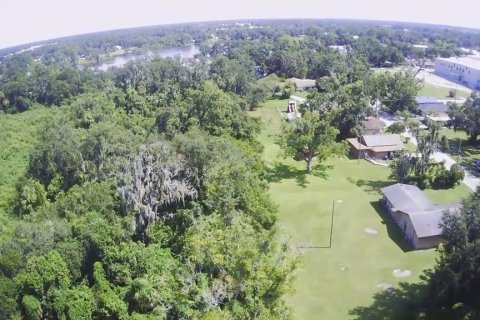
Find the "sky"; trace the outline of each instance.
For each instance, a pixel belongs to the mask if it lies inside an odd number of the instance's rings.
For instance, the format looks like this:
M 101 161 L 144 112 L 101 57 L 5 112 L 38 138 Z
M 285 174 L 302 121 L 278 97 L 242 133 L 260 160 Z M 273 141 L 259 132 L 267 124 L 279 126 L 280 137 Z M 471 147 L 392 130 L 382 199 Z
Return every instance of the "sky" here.
M 241 19 L 304 18 L 334 18 L 384 20 L 431 23 L 476 28 L 480 29 L 480 21 L 478 14 L 480 7 L 480 0 L 302 0 L 128 0 L 0 0 L 0 48 L 64 36 L 100 31 L 143 26 L 186 22 Z

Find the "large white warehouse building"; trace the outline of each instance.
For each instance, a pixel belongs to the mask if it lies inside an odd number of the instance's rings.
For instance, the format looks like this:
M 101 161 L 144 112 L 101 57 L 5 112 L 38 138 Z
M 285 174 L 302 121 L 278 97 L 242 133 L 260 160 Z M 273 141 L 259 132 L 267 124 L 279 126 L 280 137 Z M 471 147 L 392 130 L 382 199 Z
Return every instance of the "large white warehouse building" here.
M 480 57 L 474 57 L 469 56 L 469 57 L 438 58 L 435 61 L 435 74 L 436 74 L 449 80 L 462 83 L 463 84 L 474 89 L 480 89 Z

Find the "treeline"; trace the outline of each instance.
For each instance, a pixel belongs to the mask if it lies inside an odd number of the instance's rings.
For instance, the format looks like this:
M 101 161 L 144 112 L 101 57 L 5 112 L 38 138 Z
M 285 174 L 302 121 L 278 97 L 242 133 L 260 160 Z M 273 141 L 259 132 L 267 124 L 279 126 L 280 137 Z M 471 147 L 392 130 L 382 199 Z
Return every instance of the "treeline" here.
M 86 85 L 101 88 L 105 78 L 113 78 L 109 75 L 91 71 L 90 67 L 98 62 L 118 45 L 124 48 L 142 49 L 180 45 L 194 42 L 200 47 L 203 57 L 191 64 L 193 69 L 192 81 L 208 77 L 216 81 L 221 89 L 245 96 L 250 94 L 249 103 L 254 104 L 258 97 L 265 97 L 265 89 L 251 84 L 257 79 L 273 73 L 281 77 L 295 77 L 316 79 L 338 73 L 349 72 L 349 69 L 356 68 L 356 73 L 365 73 L 369 67 L 389 66 L 401 64 L 408 58 L 420 58 L 463 54 L 459 47 L 476 48 L 480 43 L 480 34 L 473 32 L 463 32 L 431 26 L 396 25 L 388 26 L 378 26 L 364 23 L 306 21 L 279 21 L 268 23 L 259 21 L 240 25 L 232 23 L 205 23 L 198 26 L 192 24 L 144 28 L 85 35 L 63 39 L 56 44 L 44 46 L 34 50 L 2 58 L 0 65 L 0 108 L 7 112 L 27 110 L 34 103 L 59 106 L 67 99 L 83 93 Z M 330 48 L 332 44 L 345 46 L 346 54 Z M 424 44 L 429 47 L 425 50 L 414 48 L 412 44 Z M 176 71 L 191 72 L 183 70 L 177 62 Z M 174 83 L 178 76 L 173 74 Z
M 174 95 L 179 86 L 193 87 L 207 79 L 213 80 L 221 90 L 240 96 L 241 102 L 248 107 L 254 108 L 272 93 L 280 91 L 278 79 L 273 81 L 259 80 L 265 75 L 275 74 L 281 77 L 293 77 L 318 79 L 324 77 L 347 74 L 351 83 L 362 79 L 369 71 L 370 64 L 365 54 L 359 50 L 351 50 L 346 56 L 311 39 L 302 39 L 284 35 L 278 38 L 266 39 L 218 41 L 210 45 L 201 47 L 203 54 L 211 58 L 202 57 L 188 62 L 172 59 L 159 59 L 149 62 L 132 63 L 118 70 L 106 73 L 78 69 L 61 63 L 45 64 L 26 55 L 16 55 L 4 61 L 0 66 L 0 108 L 6 112 L 19 112 L 27 110 L 35 103 L 50 106 L 54 105 L 59 106 L 65 101 L 92 88 L 102 90 L 113 83 L 127 92 L 129 85 L 142 96 L 158 92 L 169 95 L 169 99 L 175 99 Z
M 162 48 L 175 46 L 188 45 L 195 41 L 200 42 L 206 39 L 206 31 L 193 24 L 180 24 L 176 25 L 138 28 L 101 32 L 50 40 L 44 43 L 37 43 L 35 44 L 41 46 L 33 50 L 26 51 L 20 54 L 34 59 L 38 59 L 47 64 L 63 64 L 71 67 L 78 66 L 81 59 L 94 63 L 99 61 L 104 54 L 114 51 L 116 46 L 133 49 L 137 48 L 148 49 Z M 24 45 L 0 50 L 0 57 L 7 58 L 10 53 L 15 55 L 23 49 L 28 49 L 30 45 Z
M 342 45 L 365 55 L 371 65 L 380 66 L 390 63 L 396 64 L 403 62 L 405 58 L 434 58 L 438 56 L 447 57 L 464 54 L 460 48 L 474 49 L 480 47 L 480 33 L 474 30 L 465 30 L 457 28 L 418 24 L 347 21 L 338 20 L 310 20 L 288 20 L 268 21 L 216 22 L 149 27 L 96 33 L 59 39 L 52 43 L 21 54 L 41 61 L 46 64 L 54 64 L 73 67 L 98 63 L 107 54 L 114 51 L 117 46 L 132 49 L 149 49 L 169 47 L 194 43 L 207 48 L 216 43 L 226 47 L 232 42 L 257 40 L 272 45 L 279 39 L 287 35 L 291 37 L 303 38 L 310 48 L 320 45 L 324 48 L 333 45 Z M 27 46 L 20 46 L 2 50 L 3 59 Z M 426 50 L 415 48 L 414 44 L 428 45 Z
M 100 89 L 103 84 L 103 75 L 97 75 L 90 71 L 81 71 L 74 68 L 58 66 L 49 66 L 33 60 L 27 56 L 20 55 L 16 55 L 0 64 L 0 110 L 7 113 L 20 112 L 27 110 L 35 104 L 40 104 L 46 106 L 59 106 L 69 98 L 76 96 L 86 91 L 87 87 Z
M 247 116 L 244 99 L 226 87 L 222 90 L 207 69 L 200 66 L 188 67 L 172 59 L 130 65 L 92 83 L 86 79 L 81 91 L 59 102 L 62 112 L 54 113 L 38 132 L 38 142 L 30 154 L 26 173 L 17 186 L 17 195 L 12 199 L 11 212 L 15 228 L 0 236 L 0 296 L 2 303 L 0 319 L 171 319 L 194 318 L 276 319 L 289 318 L 289 311 L 284 302 L 284 295 L 291 290 L 291 280 L 297 261 L 277 233 L 276 210 L 268 195 L 264 166 L 260 158 L 261 146 L 253 139 L 259 130 L 259 121 Z

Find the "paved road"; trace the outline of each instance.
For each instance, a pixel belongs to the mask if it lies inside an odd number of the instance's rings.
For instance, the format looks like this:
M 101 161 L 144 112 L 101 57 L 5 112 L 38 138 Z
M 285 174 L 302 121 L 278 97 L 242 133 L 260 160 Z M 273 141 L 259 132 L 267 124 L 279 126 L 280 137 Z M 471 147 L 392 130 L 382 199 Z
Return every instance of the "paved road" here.
M 465 176 L 463 182 L 464 184 L 472 190 L 475 191 L 480 184 L 480 179 L 473 174 L 472 172 L 465 168 L 466 167 L 461 166 L 462 168 L 465 172 Z M 430 157 L 438 162 L 445 161 L 444 164 L 447 169 L 450 169 L 451 166 L 456 163 L 456 161 L 446 154 L 441 152 L 436 152 L 430 156 Z

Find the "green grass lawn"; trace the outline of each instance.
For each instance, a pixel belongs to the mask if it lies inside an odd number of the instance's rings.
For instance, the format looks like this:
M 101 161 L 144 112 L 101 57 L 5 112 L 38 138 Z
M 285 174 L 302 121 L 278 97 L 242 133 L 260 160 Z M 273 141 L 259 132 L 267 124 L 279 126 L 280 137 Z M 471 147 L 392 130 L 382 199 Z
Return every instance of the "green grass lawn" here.
M 305 98 L 307 98 L 308 94 L 309 94 L 308 91 L 298 91 L 293 94 L 293 95 Z
M 473 173 L 473 174 L 480 177 L 480 172 L 475 168 L 473 164 L 473 160 L 480 160 L 480 142 L 472 143 L 468 139 L 466 133 L 462 131 L 455 131 L 452 129 L 444 129 L 440 132 L 440 136 L 445 135 L 449 142 L 449 149 L 447 153 L 449 153 L 453 159 Z
M 423 96 L 428 96 L 435 97 L 441 99 L 454 99 L 449 97 L 448 97 L 450 89 L 448 88 L 437 86 L 428 83 L 424 83 L 423 86 L 418 95 Z M 457 89 L 457 98 L 465 98 L 470 96 L 470 93 L 467 92 L 459 89 Z
M 376 285 L 383 283 L 395 285 L 401 280 L 408 281 L 418 281 L 424 269 L 432 267 L 436 254 L 436 250 L 408 251 L 401 240 L 401 236 L 396 226 L 386 220 L 378 210 L 379 188 L 394 183 L 388 180 L 389 171 L 388 167 L 376 166 L 364 160 L 358 162 L 345 157 L 330 160 L 314 175 L 304 175 L 305 163 L 279 157 L 279 148 L 274 142 L 274 137 L 279 131 L 281 120 L 276 108 L 283 110 L 287 100 L 270 100 L 251 114 L 261 118 L 265 128 L 258 139 L 265 145 L 264 157 L 271 171 L 270 187 L 272 197 L 279 207 L 279 223 L 283 231 L 291 235 L 292 243 L 296 246 L 327 246 L 329 242 L 332 205 L 334 200 L 343 200 L 335 203 L 332 249 L 305 249 L 302 261 L 302 267 L 297 271 L 296 294 L 287 298 L 298 319 L 341 319 L 356 318 L 348 312 L 358 306 L 367 306 L 373 302 L 373 295 L 381 290 Z M 462 185 L 453 190 L 439 191 L 428 190 L 427 195 L 441 204 L 456 201 L 469 193 L 468 189 Z M 412 270 L 412 276 L 400 279 L 396 278 L 391 274 L 396 268 Z M 377 235 L 366 234 L 365 227 L 379 231 Z

